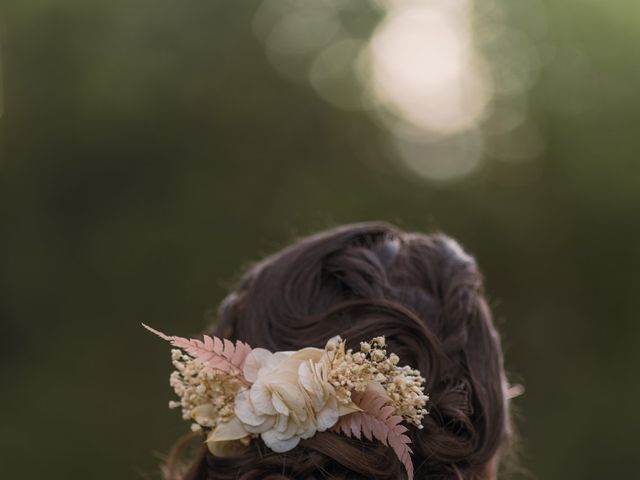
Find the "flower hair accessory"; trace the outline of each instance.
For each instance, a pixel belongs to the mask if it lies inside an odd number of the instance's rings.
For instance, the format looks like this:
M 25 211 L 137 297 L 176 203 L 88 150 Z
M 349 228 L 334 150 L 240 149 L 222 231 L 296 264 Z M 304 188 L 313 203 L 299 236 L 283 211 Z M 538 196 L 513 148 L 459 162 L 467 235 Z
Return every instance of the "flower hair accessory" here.
M 409 480 L 413 478 L 410 442 L 404 422 L 422 428 L 422 419 L 428 412 L 425 407 L 428 398 L 423 389 L 424 380 L 419 371 L 406 366 L 398 367 L 399 357 L 393 353 L 387 354 L 384 336 L 377 337 L 368 342 L 361 342 L 359 351 L 345 350 L 345 341 L 338 336 L 331 338 L 323 349 L 309 347 L 296 351 L 271 352 L 262 348 L 253 348 L 241 341 L 233 342 L 205 335 L 202 341 L 167 335 L 143 324 L 149 330 L 178 348 L 171 351 L 175 370 L 170 377 L 170 383 L 180 400 L 170 402 L 170 408 L 181 407 L 184 420 L 193 420 L 192 429 L 206 431 L 206 444 L 213 455 L 223 456 L 237 451 L 258 436 L 275 452 L 286 452 L 297 446 L 300 440 L 312 437 L 317 432 L 330 431 L 359 439 L 380 442 L 392 448 L 406 469 Z

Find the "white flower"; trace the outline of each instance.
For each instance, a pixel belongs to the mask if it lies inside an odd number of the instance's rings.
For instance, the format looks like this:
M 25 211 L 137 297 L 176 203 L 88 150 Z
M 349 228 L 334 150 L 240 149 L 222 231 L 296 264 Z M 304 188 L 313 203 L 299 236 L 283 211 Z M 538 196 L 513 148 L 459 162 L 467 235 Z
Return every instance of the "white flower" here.
M 331 346 L 337 339 L 331 339 L 327 349 L 307 348 L 294 352 L 282 352 L 272 353 L 265 349 L 255 348 L 247 357 L 244 367 L 244 376 L 248 381 L 253 383 L 251 387 L 238 393 L 235 400 L 235 414 L 247 432 L 260 435 L 267 446 L 277 452 L 285 452 L 295 447 L 301 439 L 312 437 L 317 431 L 324 431 L 333 426 L 338 420 L 339 416 L 357 410 L 356 406 L 339 406 L 335 394 L 334 387 L 327 381 L 334 352 Z

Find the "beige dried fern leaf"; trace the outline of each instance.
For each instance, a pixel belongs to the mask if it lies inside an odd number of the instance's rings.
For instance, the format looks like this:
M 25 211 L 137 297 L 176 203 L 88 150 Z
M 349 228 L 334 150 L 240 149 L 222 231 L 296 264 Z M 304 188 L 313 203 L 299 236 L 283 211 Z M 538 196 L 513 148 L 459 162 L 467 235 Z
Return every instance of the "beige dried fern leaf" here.
M 406 469 L 408 480 L 412 480 L 414 474 L 411 456 L 412 451 L 410 447 L 411 440 L 405 433 L 408 429 L 400 424 L 402 417 L 394 414 L 394 408 L 387 404 L 388 400 L 372 390 L 368 390 L 364 393 L 358 392 L 352 392 L 352 400 L 362 411 L 349 414 L 341 417 L 336 425 L 332 427 L 332 431 L 359 439 L 363 436 L 370 441 L 377 440 L 392 448 Z
M 183 350 L 192 357 L 200 361 L 207 367 L 225 372 L 233 372 L 241 374 L 247 355 L 252 351 L 252 347 L 245 343 L 240 341 L 232 342 L 226 339 L 222 340 L 217 337 L 203 336 L 203 341 L 196 339 L 189 339 L 181 337 L 167 335 L 143 323 L 143 327 L 165 340 L 170 342 L 170 344 Z

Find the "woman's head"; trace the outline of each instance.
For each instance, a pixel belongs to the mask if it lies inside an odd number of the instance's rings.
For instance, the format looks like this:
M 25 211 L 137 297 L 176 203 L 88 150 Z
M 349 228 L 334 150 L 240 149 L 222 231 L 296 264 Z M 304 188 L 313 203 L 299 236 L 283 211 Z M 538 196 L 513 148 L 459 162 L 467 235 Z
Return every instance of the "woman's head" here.
M 346 339 L 349 348 L 373 337 L 384 335 L 390 350 L 398 355 L 403 363 L 418 369 L 426 379 L 425 390 L 430 395 L 429 414 L 423 420 L 424 429 L 410 428 L 416 479 L 485 479 L 499 452 L 509 440 L 510 430 L 500 343 L 481 289 L 481 280 L 475 262 L 456 242 L 445 236 L 405 233 L 388 223 L 364 223 L 344 226 L 307 237 L 258 263 L 243 276 L 237 288 L 221 304 L 214 334 L 272 350 L 296 350 L 309 346 L 322 348 L 330 337 L 339 335 Z M 279 454 L 267 449 L 260 439 L 256 439 L 238 456 L 215 458 L 204 451 L 186 477 L 201 480 L 228 479 L 404 479 L 403 466 L 388 447 L 329 433 L 319 433 L 288 452 Z

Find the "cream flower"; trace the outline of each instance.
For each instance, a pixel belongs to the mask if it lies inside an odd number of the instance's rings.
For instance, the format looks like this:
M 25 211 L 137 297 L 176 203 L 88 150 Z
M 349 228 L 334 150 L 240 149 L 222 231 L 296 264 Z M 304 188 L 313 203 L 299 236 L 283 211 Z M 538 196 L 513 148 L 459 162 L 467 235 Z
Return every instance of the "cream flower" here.
M 336 338 L 328 342 L 326 349 L 307 348 L 294 352 L 282 352 L 272 353 L 265 349 L 255 348 L 247 357 L 244 367 L 244 377 L 252 384 L 250 388 L 239 392 L 235 401 L 235 414 L 247 432 L 260 435 L 267 446 L 277 452 L 284 452 L 292 449 L 303 439 L 311 437 L 318 431 L 324 431 L 335 425 L 341 415 L 358 410 L 354 405 L 339 405 L 336 399 L 334 388 L 328 381 Z

